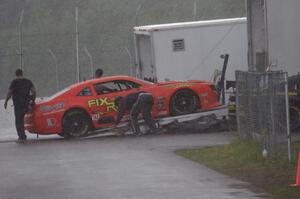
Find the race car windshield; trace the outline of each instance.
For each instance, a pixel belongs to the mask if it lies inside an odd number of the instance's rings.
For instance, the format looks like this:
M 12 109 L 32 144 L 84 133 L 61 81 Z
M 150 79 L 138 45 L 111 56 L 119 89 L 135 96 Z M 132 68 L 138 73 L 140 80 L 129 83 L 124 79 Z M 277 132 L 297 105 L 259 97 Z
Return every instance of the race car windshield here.
M 49 97 L 45 99 L 45 101 L 49 101 L 53 99 L 66 92 L 70 90 L 70 87 L 68 87 L 60 91 Z

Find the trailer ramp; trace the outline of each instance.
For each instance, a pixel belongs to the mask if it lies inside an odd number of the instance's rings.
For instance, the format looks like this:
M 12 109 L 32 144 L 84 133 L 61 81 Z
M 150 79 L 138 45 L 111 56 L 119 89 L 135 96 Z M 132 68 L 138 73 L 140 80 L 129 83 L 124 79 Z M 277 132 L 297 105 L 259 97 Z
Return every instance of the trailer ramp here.
M 213 117 L 218 120 L 220 119 L 227 118 L 228 114 L 228 110 L 227 106 L 223 105 L 216 108 L 199 112 L 185 115 L 175 116 L 163 118 L 158 119 L 157 121 L 160 126 L 163 126 L 168 125 L 175 122 L 175 123 L 179 123 L 188 122 L 205 118 L 206 117 Z
M 216 122 L 224 119 L 228 117 L 228 109 L 226 105 L 222 105 L 213 109 L 203 111 L 195 113 L 184 115 L 167 117 L 163 118 L 159 118 L 155 120 L 157 123 L 159 127 L 166 127 L 172 125 L 179 125 L 177 126 L 183 125 L 187 123 L 191 124 L 192 123 L 200 128 L 203 127 L 207 128 L 208 127 L 213 124 L 216 124 Z M 127 134 L 125 135 L 133 134 L 133 133 L 127 123 L 124 123 L 119 125 L 115 128 L 110 127 L 97 130 L 90 132 L 88 136 L 89 138 L 93 136 L 99 136 L 99 134 L 107 136 L 111 135 L 115 135 L 118 134 L 123 131 L 122 135 L 123 134 Z M 140 120 L 141 127 L 141 131 L 146 131 L 147 127 L 144 125 L 144 121 Z

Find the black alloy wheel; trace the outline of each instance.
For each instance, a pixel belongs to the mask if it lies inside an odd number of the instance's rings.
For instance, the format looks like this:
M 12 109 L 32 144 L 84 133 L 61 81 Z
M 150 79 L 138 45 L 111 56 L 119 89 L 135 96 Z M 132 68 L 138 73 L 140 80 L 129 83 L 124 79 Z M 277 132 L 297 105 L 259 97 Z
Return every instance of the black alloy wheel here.
M 72 110 L 65 115 L 63 119 L 63 131 L 62 136 L 66 138 L 73 138 L 86 136 L 88 134 L 90 127 L 90 122 L 88 118 L 84 112 L 77 110 Z
M 192 91 L 187 89 L 177 91 L 171 98 L 170 101 L 170 111 L 171 115 L 182 115 L 192 113 L 199 109 L 199 99 L 197 95 Z

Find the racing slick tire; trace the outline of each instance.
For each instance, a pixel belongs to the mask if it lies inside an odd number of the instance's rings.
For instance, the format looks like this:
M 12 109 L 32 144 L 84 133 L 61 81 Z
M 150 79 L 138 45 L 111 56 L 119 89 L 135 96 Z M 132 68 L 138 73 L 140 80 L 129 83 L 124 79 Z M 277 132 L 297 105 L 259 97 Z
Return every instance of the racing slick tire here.
M 170 103 L 170 114 L 173 116 L 178 115 L 182 115 L 191 113 L 195 112 L 200 108 L 199 103 L 200 105 L 200 101 L 198 97 L 195 92 L 189 89 L 182 89 L 177 91 L 171 96 Z
M 71 110 L 68 112 L 67 112 L 63 118 L 62 125 L 63 132 L 60 134 L 58 134 L 62 136 L 65 138 L 75 138 L 82 137 L 87 135 L 91 127 L 91 123 L 90 120 L 85 112 L 80 110 L 74 109 L 76 110 Z

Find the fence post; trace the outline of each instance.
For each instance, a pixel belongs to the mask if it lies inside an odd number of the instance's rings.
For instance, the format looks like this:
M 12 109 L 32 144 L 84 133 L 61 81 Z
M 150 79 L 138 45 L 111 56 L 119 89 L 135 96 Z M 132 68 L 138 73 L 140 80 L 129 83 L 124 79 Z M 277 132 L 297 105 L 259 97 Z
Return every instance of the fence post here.
M 286 72 L 284 76 L 285 90 L 285 98 L 286 104 L 285 102 L 286 108 L 286 114 L 287 130 L 288 147 L 288 158 L 290 162 L 291 160 L 291 142 L 290 127 L 289 123 L 290 119 L 289 107 L 288 90 L 288 83 L 287 78 L 288 80 L 288 75 Z

